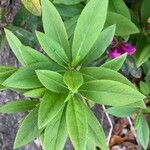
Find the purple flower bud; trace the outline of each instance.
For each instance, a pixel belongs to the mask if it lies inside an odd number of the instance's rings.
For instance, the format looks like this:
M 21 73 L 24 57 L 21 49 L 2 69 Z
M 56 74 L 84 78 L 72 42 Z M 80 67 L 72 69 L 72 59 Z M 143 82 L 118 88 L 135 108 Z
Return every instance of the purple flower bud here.
M 121 48 L 124 52 L 125 54 L 127 52 L 128 55 L 133 55 L 135 53 L 136 49 L 136 48 L 129 43 L 125 43 L 125 42 L 121 44 Z
M 113 48 L 108 52 L 108 56 L 111 58 L 115 58 L 121 56 L 119 55 L 123 55 L 122 54 L 119 48 Z
M 136 49 L 136 48 L 129 43 L 125 42 L 118 42 L 116 38 L 114 38 L 110 46 L 110 50 L 108 51 L 108 55 L 110 58 L 114 58 L 118 57 L 123 54 L 126 53 L 129 55 L 133 55 L 135 53 Z

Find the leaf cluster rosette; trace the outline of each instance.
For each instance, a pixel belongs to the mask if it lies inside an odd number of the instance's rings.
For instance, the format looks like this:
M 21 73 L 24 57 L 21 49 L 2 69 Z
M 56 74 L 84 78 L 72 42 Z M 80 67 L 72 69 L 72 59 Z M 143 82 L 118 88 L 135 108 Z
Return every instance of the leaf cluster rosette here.
M 89 103 L 96 103 L 116 107 L 132 106 L 138 108 L 144 108 L 145 106 L 143 100 L 145 96 L 139 92 L 131 82 L 127 80 L 124 76 L 117 72 L 122 65 L 127 55 L 125 54 L 100 66 L 96 67 L 91 66 L 92 62 L 102 56 L 113 39 L 115 32 L 115 24 L 104 29 L 103 30 L 107 15 L 108 0 L 98 1 L 100 0 L 92 0 L 88 2 L 78 19 L 73 38 L 68 38 L 68 36 L 63 22 L 58 12 L 52 3 L 48 0 L 41 0 L 42 12 L 42 17 L 44 32 L 46 33 L 36 32 L 37 38 L 44 52 L 44 54 L 37 51 L 30 47 L 23 45 L 17 37 L 12 32 L 7 29 L 5 31 L 9 45 L 19 61 L 23 66 L 19 68 L 3 66 L 0 69 L 0 89 L 11 89 L 23 93 L 30 100 L 19 100 L 8 103 L 0 108 L 0 112 L 8 113 L 17 112 L 21 112 L 30 110 L 30 112 L 22 121 L 15 140 L 14 149 L 25 145 L 37 137 L 41 139 L 42 146 L 46 150 L 63 150 L 67 138 L 69 136 L 76 150 L 82 150 L 93 149 L 97 146 L 104 150 L 108 150 L 108 148 L 105 135 L 102 127 L 92 112 L 89 107 Z

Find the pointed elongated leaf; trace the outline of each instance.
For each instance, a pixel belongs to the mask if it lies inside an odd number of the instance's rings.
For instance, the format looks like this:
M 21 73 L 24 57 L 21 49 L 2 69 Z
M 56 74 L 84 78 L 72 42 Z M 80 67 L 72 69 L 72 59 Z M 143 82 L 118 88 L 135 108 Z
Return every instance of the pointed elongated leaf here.
M 149 87 L 145 82 L 141 81 L 140 82 L 139 87 L 141 92 L 145 95 L 149 95 L 150 90 Z
M 96 146 L 98 146 L 103 150 L 109 150 L 108 146 L 107 146 L 105 134 L 101 125 L 96 118 L 92 112 L 87 106 L 85 109 L 86 110 L 86 114 L 88 123 L 88 131 L 89 135 L 90 143 L 92 143 Z
M 141 6 L 141 18 L 143 26 L 144 26 L 148 23 L 148 19 L 150 16 L 150 8 L 149 10 L 150 6 L 150 1 L 148 0 L 143 0 Z
M 24 63 L 23 59 L 21 55 L 21 49 L 22 43 L 20 41 L 12 32 L 5 28 L 5 32 L 6 34 L 7 40 L 13 52 L 22 65 L 24 65 Z
M 79 3 L 85 0 L 54 0 L 53 2 L 57 4 L 71 5 L 74 5 Z
M 30 89 L 35 88 L 42 87 L 42 85 L 38 79 L 36 74 L 34 70 L 41 69 L 55 70 L 56 72 L 57 68 L 59 70 L 64 69 L 62 68 L 56 64 L 52 62 L 49 63 L 40 63 L 34 64 L 30 66 L 19 69 L 18 71 L 13 74 L 7 79 L 6 79 L 2 85 L 6 86 L 7 87 L 15 88 L 20 89 Z
M 113 70 L 118 71 L 122 66 L 127 56 L 127 54 L 124 54 L 120 56 L 107 62 L 102 65 L 102 67 L 108 68 Z
M 131 106 L 132 107 L 127 106 L 129 107 L 125 106 L 120 106 L 122 107 L 112 107 L 107 109 L 106 112 L 117 117 L 123 117 L 124 118 L 129 116 L 133 113 L 137 111 L 139 108 L 135 108 Z
M 26 65 L 30 65 L 35 63 L 46 62 L 47 62 L 47 63 L 51 61 L 45 56 L 41 53 L 35 50 L 30 47 L 26 46 L 21 46 L 21 55 Z
M 30 90 L 22 94 L 26 97 L 39 98 L 43 97 L 43 96 L 47 90 L 46 88 L 39 88 L 31 90 Z
M 143 48 L 138 58 L 137 62 L 138 68 L 140 66 L 147 61 L 150 57 L 150 45 L 146 45 L 148 46 L 144 47 L 144 50 Z
M 68 102 L 66 115 L 67 129 L 69 133 L 69 135 L 73 144 L 75 148 L 75 149 L 80 150 L 86 150 L 86 141 L 88 129 L 87 122 L 87 117 L 85 112 L 84 103 L 80 100 L 76 99 L 78 98 L 72 97 Z
M 13 101 L 9 102 L 4 105 L 0 107 L 0 112 L 3 113 L 14 113 L 27 111 L 33 109 L 35 106 L 36 108 L 36 106 L 39 102 L 38 101 L 24 100 L 15 100 L 17 101 Z
M 49 90 L 54 92 L 61 93 L 67 92 L 67 88 L 64 82 L 63 81 L 63 77 L 62 75 L 58 73 L 53 71 L 43 70 L 37 70 L 36 72 L 39 79 L 44 86 Z
M 37 107 L 33 109 L 26 117 L 23 121 L 20 128 L 19 128 L 18 132 L 16 136 L 14 147 L 15 149 L 23 146 L 27 144 L 33 140 L 37 137 L 38 137 L 40 132 L 38 128 L 38 107 Z
M 1 84 L 9 77 L 18 70 L 16 69 L 18 68 L 12 67 L 4 66 L 0 66 L 0 84 Z
M 115 35 L 120 36 L 124 36 L 136 33 L 140 32 L 139 31 L 139 30 L 133 22 L 127 18 L 120 14 L 113 12 L 108 12 L 106 21 L 105 25 L 106 27 L 111 25 L 116 24 L 116 30 Z
M 40 32 L 36 32 L 37 37 L 40 43 L 40 44 L 45 52 L 47 53 L 49 57 L 59 64 L 63 66 L 66 66 L 68 62 L 68 59 L 63 48 L 58 42 L 53 40 L 52 38 L 45 34 Z
M 67 34 L 62 20 L 58 12 L 52 3 L 48 0 L 43 0 L 41 1 L 42 7 L 42 17 L 43 25 L 45 33 L 55 40 L 65 49 L 67 54 L 68 54 L 69 57 L 70 55 L 69 49 L 69 44 Z
M 84 61 L 83 59 L 84 64 L 88 64 L 100 57 L 106 50 L 107 48 L 111 43 L 113 39 L 115 32 L 115 30 L 116 26 L 114 25 L 111 26 L 102 31 L 95 43 L 90 51 L 87 55 L 85 59 Z
M 136 121 L 135 128 L 137 131 L 137 136 L 140 143 L 145 150 L 147 149 L 149 141 L 149 133 L 150 135 L 149 127 L 148 123 L 144 115 L 142 114 L 141 113 L 138 117 L 138 120 L 136 117 Z
M 76 92 L 78 89 L 83 83 L 83 77 L 81 73 L 77 71 L 73 70 L 71 71 L 69 71 L 65 72 L 63 79 L 63 80 L 68 87 L 72 92 Z
M 131 87 L 135 89 L 135 86 L 126 78 L 121 74 L 117 72 L 110 69 L 109 69 L 102 67 L 89 67 L 79 70 L 82 72 L 84 79 L 85 83 L 86 82 L 93 80 L 108 80 L 117 81 L 125 84 L 130 86 Z
M 108 0 L 103 1 L 95 0 L 90 0 L 90 2 L 86 5 L 81 14 L 78 20 L 74 35 L 73 45 L 72 48 L 73 64 L 73 65 L 77 65 L 87 54 L 90 50 L 97 39 L 104 25 L 106 19 L 108 3 Z
M 41 8 L 40 1 L 38 0 L 21 0 L 27 10 L 31 12 L 33 14 L 37 16 L 40 16 L 41 14 Z
M 40 105 L 39 112 L 38 124 L 39 128 L 41 128 L 47 125 L 58 113 L 64 105 L 66 103 L 64 103 L 66 96 L 67 95 L 54 93 L 50 92 L 47 92 L 43 98 L 43 99 Z
M 66 30 L 67 30 L 68 37 L 69 39 L 73 36 L 74 32 L 77 22 L 77 21 L 79 17 L 77 14 L 76 16 L 72 17 L 72 18 L 67 20 L 64 22 Z
M 88 99 L 89 99 L 96 102 L 97 103 L 105 105 L 116 106 L 123 106 L 141 101 L 146 97 L 143 95 L 138 91 L 127 85 L 116 81 L 108 80 L 93 80 L 95 81 L 90 81 L 83 84 L 80 89 L 79 91 L 82 95 Z
M 131 17 L 129 9 L 126 5 L 124 1 L 122 0 L 113 0 L 109 1 L 109 7 L 108 7 L 110 12 L 111 11 L 112 11 L 120 14 L 124 16 L 129 19 L 131 19 Z
M 66 116 L 65 110 L 63 111 L 61 110 L 57 115 L 47 126 L 45 130 L 44 137 L 44 144 L 45 150 L 62 150 L 64 147 L 67 137 L 68 133 L 67 133 Z

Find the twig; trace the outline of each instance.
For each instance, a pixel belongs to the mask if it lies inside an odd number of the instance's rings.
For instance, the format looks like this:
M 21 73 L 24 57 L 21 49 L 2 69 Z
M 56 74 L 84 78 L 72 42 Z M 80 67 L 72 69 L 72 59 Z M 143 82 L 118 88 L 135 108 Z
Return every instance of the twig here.
M 111 137 L 113 129 L 113 125 L 111 120 L 107 112 L 105 111 L 106 109 L 104 105 L 102 105 L 102 107 L 105 113 L 110 125 L 110 129 L 107 139 L 107 144 L 109 144 Z
M 131 131 L 134 135 L 138 144 L 139 148 L 139 150 L 142 150 L 141 146 L 137 138 L 137 135 L 135 129 L 131 120 L 130 117 L 127 117 L 128 121 L 130 125 Z

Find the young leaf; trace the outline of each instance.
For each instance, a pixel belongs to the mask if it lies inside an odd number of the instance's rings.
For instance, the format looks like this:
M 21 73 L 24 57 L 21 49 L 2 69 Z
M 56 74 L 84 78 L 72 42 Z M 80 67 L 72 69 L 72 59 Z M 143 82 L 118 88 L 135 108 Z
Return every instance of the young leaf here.
M 123 117 L 124 118 L 129 116 L 133 113 L 139 110 L 139 108 L 135 108 L 131 106 L 132 107 L 127 106 L 129 107 L 125 106 L 121 107 L 123 106 L 119 107 L 112 107 L 107 109 L 106 112 L 117 117 Z
M 22 94 L 26 97 L 39 98 L 43 97 L 43 96 L 47 90 L 46 88 L 35 88 L 37 89 L 30 90 Z
M 33 109 L 35 106 L 36 108 L 36 106 L 39 102 L 38 101 L 24 100 L 15 100 L 17 101 L 12 101 L 7 103 L 0 107 L 0 112 L 3 113 L 14 113 L 27 111 Z
M 37 70 L 36 73 L 39 79 L 44 86 L 49 90 L 54 92 L 61 93 L 67 92 L 67 88 L 63 81 L 63 76 L 60 74 L 56 72 L 47 70 Z
M 64 147 L 67 137 L 68 133 L 67 132 L 66 117 L 65 108 L 63 112 L 62 109 L 53 120 L 48 124 L 47 124 L 44 135 L 44 144 L 45 150 L 62 150 Z
M 69 135 L 73 144 L 75 148 L 75 149 L 80 150 L 86 150 L 86 142 L 88 126 L 87 121 L 87 117 L 85 112 L 84 103 L 80 100 L 74 97 L 72 97 L 68 102 L 66 115 L 67 129 L 69 133 Z
M 27 10 L 31 12 L 33 15 L 40 16 L 41 14 L 41 8 L 40 1 L 38 0 L 21 0 Z
M 45 52 L 47 53 L 50 58 L 59 64 L 63 66 L 66 66 L 68 62 L 68 59 L 62 46 L 56 41 L 52 39 L 52 38 L 45 34 L 40 32 L 36 32 L 37 37 L 40 43 L 40 44 Z
M 85 106 L 86 108 L 85 107 L 86 113 L 88 124 L 88 130 L 90 141 L 90 143 L 94 143 L 95 146 L 99 146 L 102 150 L 109 150 L 108 146 L 107 146 L 105 134 L 101 125 L 96 118 L 89 108 Z
M 0 67 L 0 84 L 1 84 L 9 77 L 18 70 L 16 69 L 18 68 L 13 67 L 1 66 Z
M 137 132 L 137 136 L 140 143 L 145 150 L 146 150 L 149 142 L 149 135 L 150 131 L 149 130 L 149 126 L 147 121 L 145 117 L 143 116 L 145 115 L 139 114 L 138 119 L 136 117 L 136 122 L 135 127 Z
M 140 66 L 147 61 L 150 57 L 150 45 L 148 45 L 145 47 L 144 48 L 141 52 L 138 58 L 137 62 L 138 68 Z
M 106 21 L 105 25 L 106 27 L 111 25 L 116 24 L 116 30 L 115 35 L 120 36 L 124 36 L 136 33 L 140 32 L 139 31 L 139 30 L 135 25 L 135 24 L 130 21 L 132 20 L 129 20 L 129 19 L 125 17 L 120 14 L 112 12 L 108 12 Z
M 6 86 L 7 87 L 15 88 L 20 89 L 31 89 L 35 88 L 42 87 L 42 85 L 38 79 L 37 76 L 35 72 L 35 70 L 40 69 L 45 69 L 57 71 L 56 70 L 58 71 L 59 69 L 62 70 L 62 68 L 56 64 L 52 62 L 48 63 L 37 63 L 20 69 L 12 75 L 7 79 L 6 79 L 2 85 Z
M 102 67 L 108 68 L 113 70 L 118 71 L 122 66 L 127 56 L 127 54 L 124 54 L 120 56 L 107 62 L 102 65 Z
M 54 0 L 53 3 L 59 4 L 70 5 L 74 5 L 82 2 L 83 1 L 85 0 Z
M 122 0 L 113 0 L 109 1 L 109 11 L 112 11 L 122 15 L 129 19 L 131 19 L 131 17 L 129 9 L 126 5 L 124 1 Z
M 47 92 L 43 98 L 43 99 L 40 105 L 39 111 L 38 124 L 39 128 L 41 128 L 47 125 L 58 113 L 64 105 L 65 104 L 64 102 L 66 97 L 68 97 L 64 94 L 60 94 L 49 92 Z
M 68 56 L 70 56 L 69 48 L 69 44 L 67 34 L 62 20 L 58 12 L 52 3 L 48 0 L 43 0 L 41 1 L 42 7 L 42 17 L 43 25 L 45 33 L 55 40 L 56 41 L 65 49 Z
M 78 89 L 83 83 L 83 77 L 81 73 L 77 71 L 73 70 L 65 72 L 63 79 L 63 80 L 68 87 L 72 92 L 76 92 Z
M 73 64 L 75 66 L 85 57 L 90 50 L 97 39 L 100 33 L 103 28 L 106 18 L 107 13 L 108 1 L 108 0 L 101 1 L 97 0 L 90 0 L 89 4 L 88 2 L 87 4 L 83 10 L 78 20 L 74 35 L 72 50 Z
M 88 99 L 89 99 L 96 102 L 97 103 L 105 105 L 116 106 L 123 106 L 141 101 L 146 97 L 143 95 L 135 89 L 127 85 L 116 81 L 108 80 L 93 80 L 95 81 L 90 81 L 83 84 L 80 89 L 79 91 L 82 95 Z
M 14 147 L 14 149 L 21 147 L 27 144 L 33 140 L 37 137 L 38 137 L 40 132 L 38 128 L 38 107 L 37 107 L 33 109 L 26 117 L 23 121 L 20 127 L 16 136 Z
M 47 63 L 51 61 L 45 56 L 41 53 L 35 50 L 30 47 L 26 46 L 21 46 L 21 55 L 23 59 L 25 64 L 28 65 L 35 64 L 33 63 L 47 62 Z
M 102 67 L 89 67 L 79 70 L 82 72 L 84 79 L 85 83 L 86 82 L 93 80 L 111 80 L 123 83 L 124 84 L 128 85 L 133 88 L 135 89 L 135 87 L 129 80 L 119 73 L 110 69 L 109 69 Z
M 116 26 L 114 25 L 111 26 L 103 30 L 93 46 L 90 51 L 87 55 L 85 59 L 83 60 L 84 64 L 89 64 L 93 61 L 100 57 L 106 50 L 107 48 L 111 43 L 113 39 L 115 32 Z
M 6 34 L 7 40 L 13 52 L 22 65 L 24 65 L 24 63 L 23 59 L 21 55 L 21 49 L 22 43 L 20 41 L 12 32 L 5 28 L 5 32 Z

